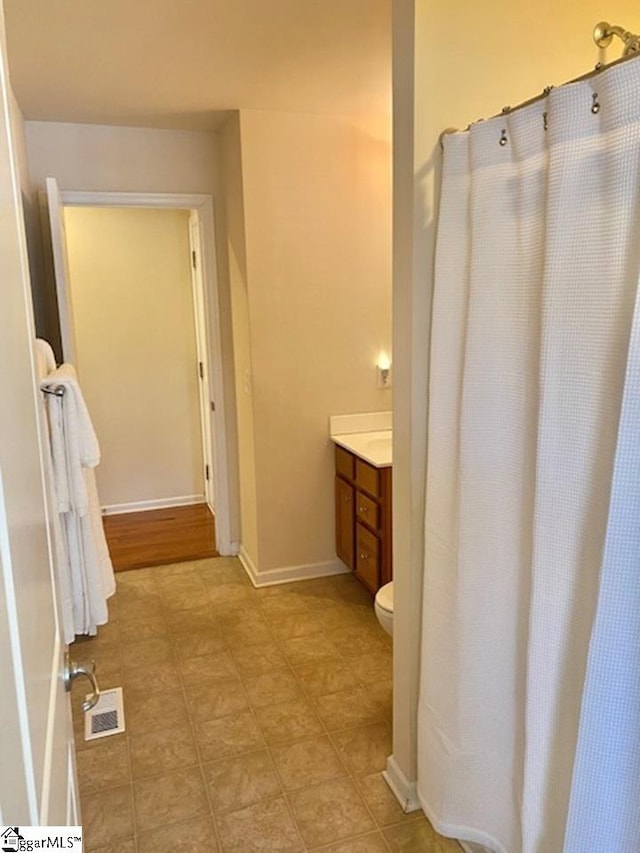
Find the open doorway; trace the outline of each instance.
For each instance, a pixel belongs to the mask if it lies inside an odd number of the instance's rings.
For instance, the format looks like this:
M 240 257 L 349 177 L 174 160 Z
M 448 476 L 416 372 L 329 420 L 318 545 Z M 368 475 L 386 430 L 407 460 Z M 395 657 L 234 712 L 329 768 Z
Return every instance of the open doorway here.
M 204 557 L 227 551 L 228 506 L 225 490 L 226 453 L 224 427 L 218 425 L 221 396 L 215 393 L 221 371 L 217 342 L 216 286 L 211 201 L 208 197 L 149 196 L 85 193 L 61 193 L 51 213 L 55 260 L 56 247 L 55 218 L 59 227 L 56 278 L 65 359 L 75 362 L 104 449 L 99 488 L 114 561 L 127 568 Z M 216 516 L 217 537 L 209 510 Z

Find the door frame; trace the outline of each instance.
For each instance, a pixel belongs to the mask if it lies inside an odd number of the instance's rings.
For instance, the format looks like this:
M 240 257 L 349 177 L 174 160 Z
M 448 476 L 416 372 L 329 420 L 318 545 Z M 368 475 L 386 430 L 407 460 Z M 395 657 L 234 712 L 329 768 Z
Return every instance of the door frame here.
M 225 395 L 222 354 L 222 327 L 220 306 L 213 198 L 207 194 L 181 194 L 74 191 L 61 190 L 61 200 L 64 206 L 169 209 L 193 212 L 197 215 L 199 237 L 202 285 L 202 315 L 200 321 L 204 332 L 206 355 L 206 369 L 216 411 L 202 412 L 203 416 L 215 421 L 208 434 L 213 433 L 213 446 L 206 449 L 205 456 L 213 459 L 213 491 L 215 495 L 216 544 L 218 552 L 224 556 L 236 555 L 239 544 L 232 539 L 232 517 L 230 475 L 227 427 L 229 413 Z M 70 304 L 70 293 L 57 293 L 58 299 Z M 205 443 L 206 430 L 202 437 Z M 65 330 L 61 330 L 64 339 Z
M 200 243 L 200 232 L 199 215 L 197 210 L 190 210 L 189 215 L 189 238 L 190 266 L 194 315 L 194 326 L 198 364 L 198 391 L 200 406 L 200 416 L 205 472 L 204 486 L 206 501 L 211 511 L 215 512 L 215 483 L 212 474 L 215 466 L 210 452 L 213 445 L 211 415 L 215 408 L 212 399 L 209 371 L 209 349 L 206 325 L 207 307 L 206 292 L 202 276 L 202 251 Z

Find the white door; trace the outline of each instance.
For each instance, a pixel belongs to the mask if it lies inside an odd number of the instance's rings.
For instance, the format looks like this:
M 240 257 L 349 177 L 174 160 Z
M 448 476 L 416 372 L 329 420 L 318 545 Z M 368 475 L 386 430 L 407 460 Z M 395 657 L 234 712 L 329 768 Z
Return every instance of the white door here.
M 73 310 L 70 289 L 70 282 L 63 205 L 59 188 L 55 178 L 49 177 L 46 181 L 46 189 L 48 218 L 50 227 L 53 262 L 63 355 L 63 360 L 68 363 L 76 364 L 76 350 L 74 333 Z
M 191 210 L 189 222 L 195 328 L 199 378 L 199 391 L 203 453 L 203 459 L 205 467 L 205 494 L 208 506 L 214 513 L 215 505 L 213 459 L 213 411 L 214 403 L 211 399 L 209 376 L 209 356 L 207 342 L 206 315 L 206 307 L 202 267 L 200 239 L 200 226 L 197 213 Z
M 0 823 L 22 825 L 65 825 L 78 823 L 73 743 L 70 704 L 62 682 L 64 647 L 60 637 L 41 448 L 42 432 L 40 391 L 35 384 L 33 349 L 34 332 L 20 191 L 12 141 L 4 23 L 0 7 L 0 249 L 2 275 L 0 285 L 0 686 Z

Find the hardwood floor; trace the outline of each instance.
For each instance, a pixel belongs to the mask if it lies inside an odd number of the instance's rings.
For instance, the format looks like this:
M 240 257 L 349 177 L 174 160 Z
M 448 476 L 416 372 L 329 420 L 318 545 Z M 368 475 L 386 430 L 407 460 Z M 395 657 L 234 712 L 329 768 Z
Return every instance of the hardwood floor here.
M 115 572 L 145 567 L 200 559 L 217 556 L 214 517 L 205 503 L 192 505 L 114 515 L 104 516 L 103 521 L 106 536 Z

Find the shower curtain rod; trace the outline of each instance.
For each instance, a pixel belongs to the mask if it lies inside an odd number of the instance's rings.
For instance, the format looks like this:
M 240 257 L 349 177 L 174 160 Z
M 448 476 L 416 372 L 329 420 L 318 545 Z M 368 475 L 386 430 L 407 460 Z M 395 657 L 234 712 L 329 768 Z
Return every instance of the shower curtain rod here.
M 606 22 L 600 22 L 593 28 L 593 39 L 598 47 L 605 48 L 610 44 L 614 36 L 618 36 L 624 43 L 623 57 L 606 64 L 598 62 L 593 70 L 568 81 L 564 85 L 568 85 L 590 79 L 598 75 L 603 71 L 640 55 L 640 35 L 636 35 L 616 25 L 611 25 Z M 510 114 L 529 106 L 547 97 L 555 86 L 547 86 L 541 93 L 514 106 L 505 106 L 500 113 L 490 117 L 490 119 Z M 459 128 L 446 128 L 440 135 L 440 146 L 443 147 L 443 140 L 445 135 L 459 132 Z M 468 130 L 477 122 L 473 122 L 467 126 Z

